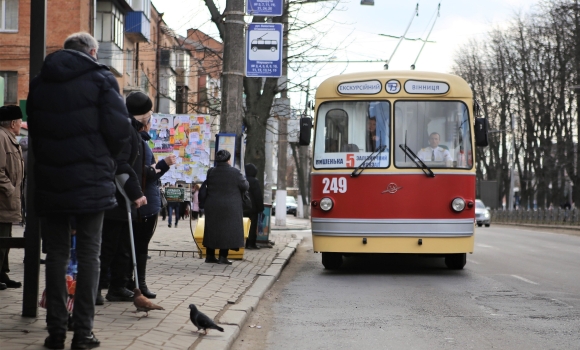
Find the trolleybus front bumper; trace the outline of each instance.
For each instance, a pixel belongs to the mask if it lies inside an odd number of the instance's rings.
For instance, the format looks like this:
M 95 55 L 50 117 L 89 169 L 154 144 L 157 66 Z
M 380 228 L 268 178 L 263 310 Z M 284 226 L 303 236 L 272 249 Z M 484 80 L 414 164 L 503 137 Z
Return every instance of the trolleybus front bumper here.
M 441 254 L 473 252 L 474 238 L 474 219 L 332 219 L 312 218 L 313 251 L 322 252 L 363 253 L 407 253 L 430 254 Z

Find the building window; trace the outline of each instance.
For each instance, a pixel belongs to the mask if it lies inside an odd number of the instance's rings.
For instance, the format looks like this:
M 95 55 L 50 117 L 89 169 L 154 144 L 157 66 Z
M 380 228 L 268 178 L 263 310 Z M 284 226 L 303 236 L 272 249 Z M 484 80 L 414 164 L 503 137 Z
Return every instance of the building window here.
M 117 7 L 110 2 L 97 2 L 97 16 L 95 36 L 98 41 L 103 42 L 114 42 L 119 48 L 123 49 L 124 35 L 124 16 Z
M 0 31 L 7 32 L 16 32 L 18 29 L 18 0 L 0 0 Z
M 4 105 L 17 105 L 18 85 L 18 76 L 17 72 L 13 71 L 0 71 L 0 77 L 4 78 Z
M 126 53 L 126 59 L 125 70 L 127 74 L 127 75 L 131 76 L 133 73 L 134 68 L 133 65 L 133 51 L 131 50 L 127 50 Z

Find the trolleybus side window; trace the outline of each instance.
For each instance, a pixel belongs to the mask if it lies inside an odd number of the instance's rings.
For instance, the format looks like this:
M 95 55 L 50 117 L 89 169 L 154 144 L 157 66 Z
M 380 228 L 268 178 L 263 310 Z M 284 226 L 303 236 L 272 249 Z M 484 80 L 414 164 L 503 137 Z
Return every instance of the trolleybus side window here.
M 402 168 L 414 168 L 418 166 L 397 146 L 404 143 L 428 166 L 432 168 L 472 168 L 471 136 L 469 118 L 467 106 L 463 102 L 447 101 L 396 101 L 395 106 L 395 136 L 395 166 Z
M 390 146 L 390 103 L 386 101 L 344 101 L 342 102 L 328 102 L 321 104 L 318 110 L 315 139 L 314 164 L 315 168 L 355 168 L 361 165 L 370 154 L 378 149 L 383 148 L 383 152 L 375 157 L 373 161 L 368 163 L 365 167 L 377 167 L 384 168 L 389 166 L 389 149 L 381 146 Z

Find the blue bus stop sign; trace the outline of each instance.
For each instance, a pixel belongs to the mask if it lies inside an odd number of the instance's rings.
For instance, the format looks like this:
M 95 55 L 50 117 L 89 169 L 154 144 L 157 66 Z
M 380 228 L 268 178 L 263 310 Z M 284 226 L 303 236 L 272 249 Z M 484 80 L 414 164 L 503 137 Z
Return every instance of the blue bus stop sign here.
M 282 35 L 283 25 L 276 23 L 272 24 L 268 23 L 250 23 L 248 29 L 246 37 L 246 64 L 245 75 L 248 77 L 281 77 L 282 73 L 282 56 L 283 46 Z
M 264 16 L 268 17 L 281 16 L 283 13 L 283 0 L 247 0 L 246 5 L 246 14 L 256 16 Z

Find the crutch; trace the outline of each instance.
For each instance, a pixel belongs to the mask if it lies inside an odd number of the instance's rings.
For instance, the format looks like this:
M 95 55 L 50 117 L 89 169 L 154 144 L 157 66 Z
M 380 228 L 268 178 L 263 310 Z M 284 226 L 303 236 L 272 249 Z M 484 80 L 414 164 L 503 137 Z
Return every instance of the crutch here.
M 125 199 L 125 204 L 127 212 L 131 246 L 132 252 L 132 260 L 134 272 L 135 285 L 137 289 L 140 289 L 138 280 L 138 276 L 136 258 L 133 229 L 132 224 L 131 206 L 131 202 L 126 193 L 124 189 L 124 186 L 129 177 L 129 174 L 120 174 L 115 176 L 115 181 L 117 189 Z

